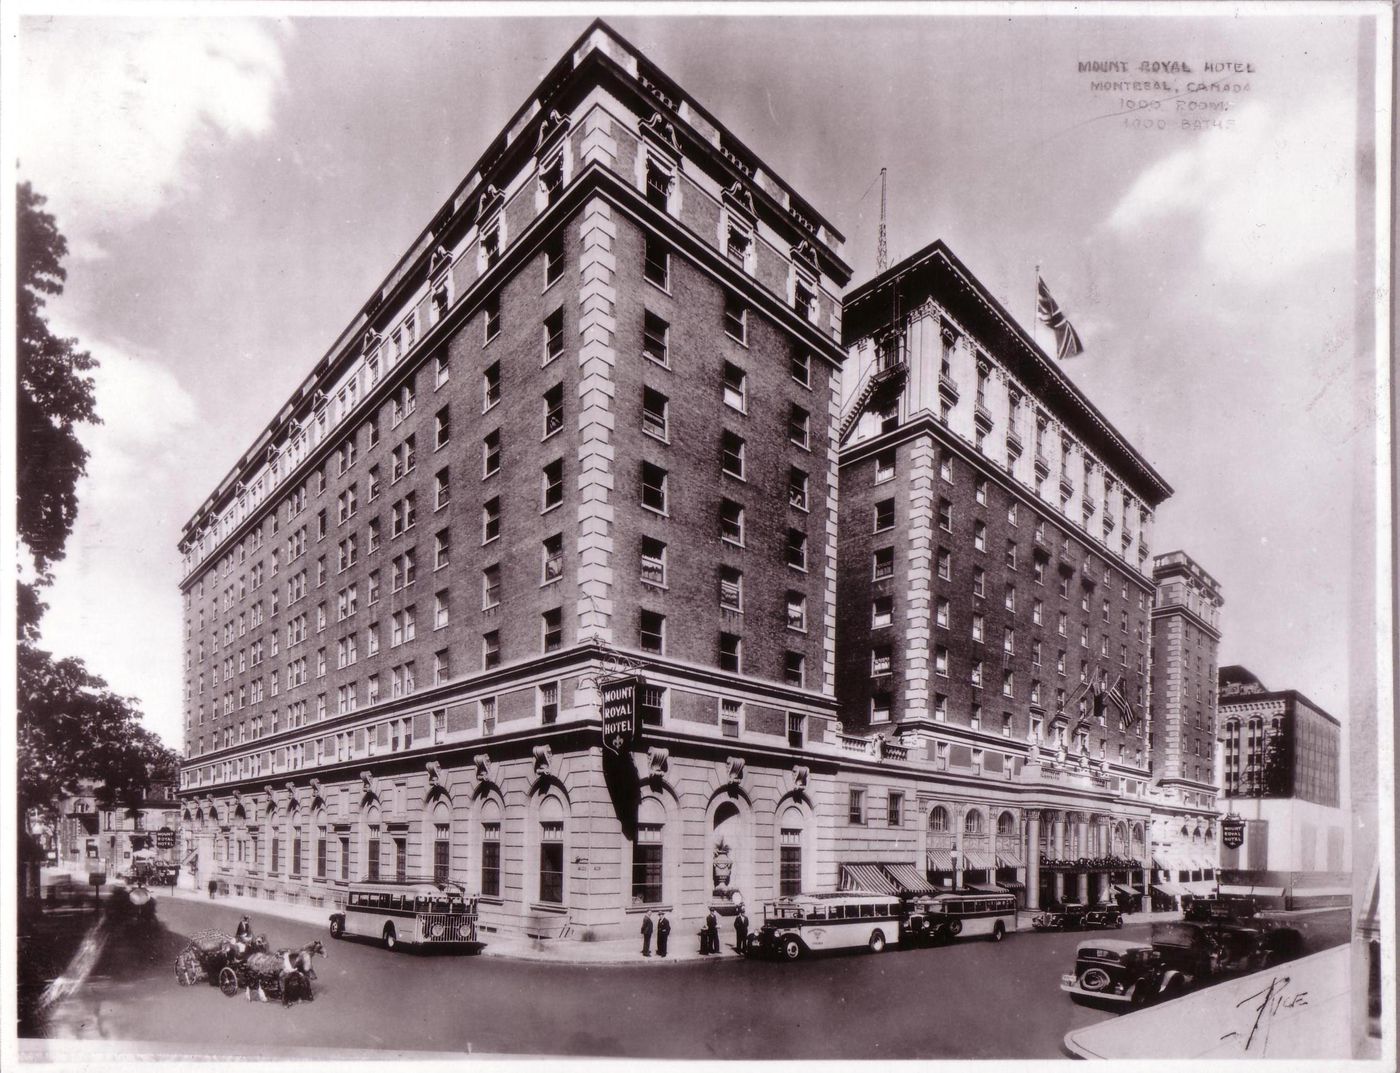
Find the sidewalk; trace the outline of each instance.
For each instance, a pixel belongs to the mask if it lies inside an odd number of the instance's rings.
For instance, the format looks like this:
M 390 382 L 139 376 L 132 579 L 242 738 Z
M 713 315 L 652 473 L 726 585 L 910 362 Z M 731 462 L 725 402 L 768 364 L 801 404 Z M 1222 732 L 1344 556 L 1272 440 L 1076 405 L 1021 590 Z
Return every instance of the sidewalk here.
M 704 957 L 698 953 L 698 935 L 688 929 L 673 931 L 667 958 L 658 957 L 653 947 L 652 957 L 643 958 L 640 952 L 640 937 L 592 941 L 574 940 L 542 940 L 516 936 L 488 935 L 483 941 L 482 956 L 567 964 L 650 964 L 661 965 L 708 961 L 715 962 L 740 957 L 732 948 L 732 925 L 728 932 L 721 930 L 722 954 Z M 177 887 L 173 893 L 176 899 L 210 903 L 233 913 L 260 913 L 327 928 L 331 910 L 235 895 L 221 895 L 211 901 L 206 893 Z M 170 888 L 154 888 L 157 901 L 173 896 Z

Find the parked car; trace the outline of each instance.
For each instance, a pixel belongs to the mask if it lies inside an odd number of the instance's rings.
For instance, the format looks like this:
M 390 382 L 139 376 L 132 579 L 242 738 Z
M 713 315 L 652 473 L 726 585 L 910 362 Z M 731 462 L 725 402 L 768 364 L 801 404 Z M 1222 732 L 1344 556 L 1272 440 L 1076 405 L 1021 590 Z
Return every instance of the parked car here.
M 1115 939 L 1091 939 L 1079 942 L 1073 972 L 1061 977 L 1061 990 L 1069 992 L 1074 1001 L 1088 1000 L 1112 1002 L 1132 1007 L 1148 1005 L 1160 997 L 1166 968 L 1163 959 L 1150 943 Z
M 1087 928 L 1121 929 L 1123 925 L 1123 913 L 1116 905 L 1106 903 L 1089 907 L 1084 915 L 1083 926 Z
M 1033 928 L 1038 931 L 1057 930 L 1063 931 L 1072 930 L 1079 930 L 1085 926 L 1085 918 L 1089 910 L 1085 904 L 1076 902 L 1064 902 L 1057 908 L 1050 908 L 1036 915 L 1032 921 Z

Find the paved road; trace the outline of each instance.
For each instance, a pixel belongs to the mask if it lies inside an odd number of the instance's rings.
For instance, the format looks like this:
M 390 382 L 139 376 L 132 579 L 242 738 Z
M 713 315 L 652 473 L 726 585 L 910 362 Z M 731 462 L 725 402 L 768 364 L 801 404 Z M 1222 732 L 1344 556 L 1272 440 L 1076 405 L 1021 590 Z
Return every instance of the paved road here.
M 999 945 L 971 940 L 940 948 L 821 958 L 791 964 L 741 961 L 585 966 L 384 951 L 378 947 L 328 939 L 324 930 L 274 917 L 253 915 L 254 930 L 268 934 L 275 948 L 324 939 L 329 957 L 317 961 L 316 1001 L 287 1008 L 225 997 L 214 987 L 178 987 L 171 962 L 189 934 L 209 926 L 231 931 L 237 916 L 218 904 L 162 899 L 156 930 L 113 929 L 94 973 L 75 995 L 50 1010 L 44 1034 L 52 1038 L 149 1040 L 206 1055 L 289 1048 L 508 1054 L 682 1058 L 1062 1058 L 1061 1040 L 1068 1030 L 1114 1015 L 1074 1004 L 1058 988 L 1058 976 L 1070 966 L 1079 935 L 1018 933 Z M 1124 938 L 1145 934 L 1142 926 L 1117 933 Z

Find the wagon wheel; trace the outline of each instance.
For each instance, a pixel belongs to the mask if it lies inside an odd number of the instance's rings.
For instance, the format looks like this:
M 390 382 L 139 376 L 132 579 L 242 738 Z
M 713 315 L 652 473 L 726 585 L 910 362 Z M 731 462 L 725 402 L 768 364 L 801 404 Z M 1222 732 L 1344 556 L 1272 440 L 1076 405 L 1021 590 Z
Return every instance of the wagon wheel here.
M 226 966 L 220 970 L 218 981 L 221 992 L 228 997 L 232 997 L 237 994 L 240 986 L 237 972 L 231 967 Z

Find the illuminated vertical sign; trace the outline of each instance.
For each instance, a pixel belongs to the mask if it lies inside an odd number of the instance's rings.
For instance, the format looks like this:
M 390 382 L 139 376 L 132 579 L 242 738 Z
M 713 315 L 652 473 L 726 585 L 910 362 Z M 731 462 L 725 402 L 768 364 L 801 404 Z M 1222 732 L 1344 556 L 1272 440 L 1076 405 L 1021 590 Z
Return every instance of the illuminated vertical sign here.
M 639 700 L 644 683 L 638 676 L 628 676 L 607 681 L 600 685 L 603 747 L 610 752 L 617 755 L 627 750 L 638 735 L 639 725 Z

